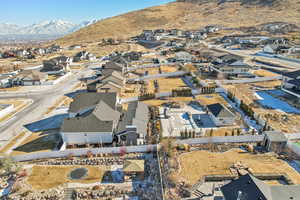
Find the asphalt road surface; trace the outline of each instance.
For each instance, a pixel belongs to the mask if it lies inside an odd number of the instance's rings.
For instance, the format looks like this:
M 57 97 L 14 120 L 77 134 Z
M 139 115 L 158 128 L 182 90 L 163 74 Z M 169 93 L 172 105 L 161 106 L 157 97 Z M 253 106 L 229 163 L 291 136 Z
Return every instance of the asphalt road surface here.
M 66 79 L 47 90 L 35 91 L 34 92 L 0 93 L 0 99 L 24 98 L 33 100 L 34 102 L 21 111 L 15 114 L 12 118 L 7 121 L 0 124 L 0 144 L 1 146 L 11 139 L 14 135 L 18 134 L 24 130 L 24 125 L 40 120 L 43 116 L 43 115 L 48 109 L 51 106 L 60 98 L 66 94 L 72 92 L 72 89 L 81 81 L 77 80 L 83 76 L 87 76 L 91 75 L 93 71 L 88 68 L 83 69 L 83 70 L 71 75 Z

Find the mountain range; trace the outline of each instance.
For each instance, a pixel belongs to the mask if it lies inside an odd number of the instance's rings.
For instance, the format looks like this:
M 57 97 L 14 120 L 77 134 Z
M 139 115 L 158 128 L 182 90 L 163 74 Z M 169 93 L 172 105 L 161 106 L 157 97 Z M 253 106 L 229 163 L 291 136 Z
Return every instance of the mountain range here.
M 64 45 L 76 43 L 88 43 L 100 41 L 104 38 L 110 38 L 123 39 L 134 36 L 141 33 L 143 29 L 176 28 L 190 30 L 196 30 L 208 25 L 218 25 L 225 28 L 231 28 L 236 29 L 241 28 L 254 29 L 263 25 L 272 24 L 272 29 L 274 24 L 289 24 L 289 28 L 295 26 L 300 27 L 300 0 L 178 0 L 165 4 L 127 13 L 117 16 L 101 20 L 87 27 L 81 29 L 56 40 L 55 42 Z
M 75 24 L 67 21 L 61 20 L 51 20 L 49 21 L 44 21 L 40 23 L 30 25 L 26 26 L 21 26 L 13 24 L 4 23 L 0 24 L 0 35 L 8 35 L 6 36 L 13 35 L 65 35 L 76 31 L 82 28 L 90 25 L 97 22 L 97 20 L 88 21 L 84 21 L 79 24 Z

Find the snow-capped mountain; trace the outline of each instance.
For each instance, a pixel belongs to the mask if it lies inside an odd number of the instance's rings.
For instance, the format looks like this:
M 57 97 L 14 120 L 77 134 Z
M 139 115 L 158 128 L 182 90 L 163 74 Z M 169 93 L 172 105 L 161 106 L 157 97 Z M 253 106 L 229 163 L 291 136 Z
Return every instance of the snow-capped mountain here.
M 61 20 L 52 20 L 50 21 L 43 21 L 43 22 L 27 26 L 20 26 L 12 24 L 0 24 L 0 35 L 53 35 L 64 35 L 78 30 L 96 22 L 98 20 L 86 21 L 85 21 L 79 24 L 74 24 L 70 22 Z
M 76 26 L 72 29 L 71 28 L 70 32 L 74 32 L 80 29 L 88 26 L 93 24 L 97 22 L 99 20 L 93 19 L 95 20 L 88 21 L 84 21 Z
M 20 28 L 20 26 L 13 24 L 6 23 L 2 23 L 2 25 L 0 22 L 0 34 L 10 34 L 17 33 L 17 32 Z

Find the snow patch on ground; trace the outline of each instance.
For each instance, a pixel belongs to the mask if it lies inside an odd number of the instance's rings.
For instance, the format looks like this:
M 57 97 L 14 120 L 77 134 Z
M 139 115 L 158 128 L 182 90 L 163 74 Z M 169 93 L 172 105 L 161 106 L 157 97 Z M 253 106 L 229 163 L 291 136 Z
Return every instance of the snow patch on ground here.
M 259 103 L 263 106 L 272 109 L 277 110 L 282 112 L 291 113 L 300 114 L 300 110 L 288 104 L 288 103 L 276 98 L 269 94 L 263 91 L 259 91 L 254 94 L 260 97 L 260 100 L 258 100 L 258 104 Z

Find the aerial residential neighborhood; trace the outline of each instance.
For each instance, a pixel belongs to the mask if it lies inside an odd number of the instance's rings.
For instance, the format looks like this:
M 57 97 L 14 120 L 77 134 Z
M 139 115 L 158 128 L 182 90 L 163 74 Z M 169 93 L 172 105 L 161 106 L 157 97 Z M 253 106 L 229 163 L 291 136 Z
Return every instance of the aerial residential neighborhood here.
M 40 16 L 33 1 L 18 4 L 10 2 L 5 2 L 0 24 L 0 199 L 9 200 L 192 200 L 300 200 L 300 2 L 296 0 L 221 1 L 191 0 L 124 1 L 114 0 L 110 2 L 78 2 L 72 6 L 65 0 L 58 2 L 45 0 Z M 66 18 L 73 22 L 60 20 L 36 23 L 36 19 Z M 100 20 L 83 21 L 92 16 Z M 32 12 L 25 10 L 29 5 Z M 17 24 L 6 23 L 11 21 Z

